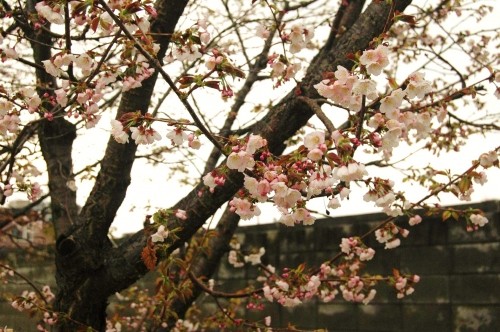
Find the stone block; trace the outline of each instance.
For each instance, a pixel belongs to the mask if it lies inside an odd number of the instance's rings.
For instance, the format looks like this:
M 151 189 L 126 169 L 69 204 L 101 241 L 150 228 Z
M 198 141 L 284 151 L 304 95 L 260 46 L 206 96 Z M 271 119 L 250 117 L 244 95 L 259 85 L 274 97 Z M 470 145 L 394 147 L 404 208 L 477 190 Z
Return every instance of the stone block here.
M 401 306 L 396 304 L 379 304 L 363 305 L 357 305 L 358 309 L 358 331 L 401 331 L 402 327 L 401 312 Z
M 317 317 L 318 315 L 318 311 L 316 301 L 309 301 L 297 306 L 292 308 L 288 307 L 282 307 L 281 310 L 282 317 L 281 322 L 283 327 L 287 327 L 289 324 L 294 326 L 299 329 L 315 329 L 318 325 Z
M 283 252 L 290 252 L 288 253 L 310 251 L 314 250 L 314 226 L 305 226 L 300 225 L 293 227 L 281 228 L 279 234 L 280 251 Z
M 402 330 L 406 332 L 438 331 L 451 331 L 451 316 L 449 308 L 449 305 L 445 304 L 441 305 L 437 304 L 423 304 L 421 305 L 407 305 L 403 306 L 403 314 L 402 318 L 403 326 Z
M 500 275 L 498 274 L 480 274 L 476 275 L 472 275 L 450 276 L 450 290 L 451 300 L 453 304 L 488 304 L 499 303 Z
M 403 247 L 395 250 L 400 252 L 401 262 L 401 269 L 408 273 L 417 274 L 422 276 L 427 275 L 441 275 L 448 274 L 451 270 L 452 262 L 451 257 L 450 248 L 445 246 L 440 245 L 438 246 L 421 246 Z
M 453 331 L 462 332 L 495 332 L 499 331 L 500 321 L 500 307 L 498 304 L 494 306 L 455 306 L 453 309 Z
M 453 255 L 453 273 L 461 274 L 462 273 L 471 273 L 478 274 L 500 272 L 500 243 L 496 242 L 497 243 L 486 243 L 466 244 L 456 245 L 452 247 Z
M 351 303 L 340 303 L 320 303 L 318 306 L 318 323 L 317 328 L 324 328 L 330 331 L 352 331 L 356 330 L 357 326 L 357 309 L 355 305 Z
M 450 302 L 449 277 L 447 276 L 422 276 L 419 282 L 415 286 L 415 292 L 410 295 L 405 297 L 401 302 L 408 304 L 445 304 Z

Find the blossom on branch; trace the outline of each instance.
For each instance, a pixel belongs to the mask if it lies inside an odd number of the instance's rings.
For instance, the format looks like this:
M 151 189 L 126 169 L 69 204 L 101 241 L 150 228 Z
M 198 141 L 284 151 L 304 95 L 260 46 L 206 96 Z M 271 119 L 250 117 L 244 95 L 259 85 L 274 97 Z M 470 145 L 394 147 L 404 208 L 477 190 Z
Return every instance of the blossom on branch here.
M 169 233 L 169 232 L 165 227 L 164 225 L 160 225 L 157 230 L 157 232 L 151 235 L 151 240 L 153 243 L 160 242 L 164 242 L 164 240 L 168 237 Z
M 242 150 L 238 152 L 233 152 L 228 156 L 226 165 L 230 169 L 235 169 L 239 171 L 240 172 L 244 172 L 246 168 L 247 169 L 251 169 L 254 167 L 255 163 L 254 158 L 253 160 L 253 155 L 243 150 Z
M 360 58 L 360 64 L 364 65 L 368 73 L 374 75 L 378 75 L 381 73 L 382 69 L 386 67 L 389 63 L 388 57 L 389 49 L 383 45 L 379 45 L 376 49 L 372 50 L 368 50 L 364 51 Z
M 117 143 L 123 144 L 128 143 L 129 139 L 129 137 L 128 133 L 124 131 L 123 125 L 120 121 L 116 120 L 111 120 L 111 124 L 112 128 L 111 134 Z
M 132 139 L 134 139 L 137 145 L 138 144 L 151 144 L 155 141 L 157 141 L 161 140 L 161 135 L 156 131 L 152 128 L 145 128 L 144 126 L 141 126 L 137 127 L 130 127 L 131 135 Z

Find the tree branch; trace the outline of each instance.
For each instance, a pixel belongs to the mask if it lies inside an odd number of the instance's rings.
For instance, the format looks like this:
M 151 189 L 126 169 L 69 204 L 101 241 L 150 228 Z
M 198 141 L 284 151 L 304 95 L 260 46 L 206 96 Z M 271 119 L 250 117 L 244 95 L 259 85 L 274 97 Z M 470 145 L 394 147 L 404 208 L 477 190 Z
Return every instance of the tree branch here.
M 322 80 L 322 73 L 340 65 L 349 67 L 350 61 L 345 57 L 350 53 L 367 48 L 371 40 L 385 30 L 388 17 L 392 10 L 390 6 L 383 2 L 373 2 L 349 30 L 332 43 L 331 47 L 322 49 L 311 63 L 303 82 L 300 86 L 303 96 L 310 98 L 315 98 L 319 97 L 313 85 Z M 202 196 L 197 195 L 199 191 L 205 189 L 202 182 L 171 209 L 186 209 L 188 219 L 183 221 L 177 220 L 171 220 L 168 225 L 169 229 L 179 228 L 176 240 L 170 243 L 166 253 L 160 253 L 160 259 L 162 255 L 167 255 L 187 241 L 221 205 L 231 198 L 241 187 L 243 183 L 243 177 L 241 173 L 229 172 L 225 185 L 217 189 L 213 194 L 205 192 Z M 295 93 L 291 92 L 260 121 L 253 128 L 253 133 L 258 134 L 267 139 L 270 151 L 275 154 L 280 154 L 285 147 L 283 142 L 295 134 L 298 129 L 305 125 L 314 113 L 306 103 L 297 98 Z M 108 255 L 108 263 L 95 277 L 109 285 L 109 295 L 130 285 L 147 272 L 146 268 L 141 259 L 141 253 L 147 242 L 150 233 L 147 229 L 139 231 L 117 248 L 110 251 Z M 394 1 L 395 10 L 402 11 L 410 4 L 411 0 Z

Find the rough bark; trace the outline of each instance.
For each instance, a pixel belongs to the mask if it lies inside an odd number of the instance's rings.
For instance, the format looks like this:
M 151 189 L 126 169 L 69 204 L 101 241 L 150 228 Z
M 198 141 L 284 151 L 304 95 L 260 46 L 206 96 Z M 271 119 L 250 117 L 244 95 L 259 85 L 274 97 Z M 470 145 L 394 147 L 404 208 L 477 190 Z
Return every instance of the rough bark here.
M 75 224 L 72 229 L 60 236 L 56 244 L 56 260 L 58 291 L 55 304 L 56 310 L 67 314 L 67 319 L 61 320 L 60 331 L 74 331 L 89 326 L 99 331 L 105 330 L 105 312 L 109 295 L 115 293 L 109 289 L 114 289 L 113 285 L 109 285 L 95 277 L 106 263 L 107 257 L 105 253 L 111 248 L 107 235 L 118 209 L 122 203 L 131 180 L 130 175 L 134 160 L 137 147 L 135 143 L 119 144 L 110 138 L 95 184 Z M 188 0 L 159 0 L 156 4 L 158 15 L 156 20 L 151 25 L 152 32 L 158 33 L 157 41 L 161 47 L 157 57 L 162 58 L 165 54 L 170 40 L 169 36 L 173 31 L 187 4 Z M 142 83 L 142 87 L 131 90 L 123 94 L 117 113 L 116 118 L 120 118 L 124 113 L 139 111 L 144 114 L 148 111 L 151 98 L 157 78 L 156 73 Z
M 72 142 L 76 136 L 76 127 L 63 118 L 56 118 L 52 121 L 43 118 L 40 124 L 29 126 L 37 129 L 43 156 L 47 164 L 51 202 L 52 218 L 57 235 L 67 231 L 77 214 L 76 195 L 67 185 L 67 181 L 71 179 L 72 173 L 72 163 L 71 150 Z M 51 46 L 53 42 L 50 36 L 41 30 L 35 31 L 25 17 L 18 18 L 18 24 L 30 41 L 33 52 L 33 61 L 41 67 L 35 69 L 35 75 L 38 83 L 37 92 L 42 99 L 45 93 L 52 94 L 56 84 L 54 77 L 42 70 L 43 66 L 42 61 L 50 59 L 51 55 Z M 26 10 L 33 14 L 36 1 L 28 0 L 26 4 Z M 50 111 L 53 107 L 48 103 L 43 106 Z M 48 22 L 44 28 L 50 29 Z
M 221 217 L 214 231 L 209 237 L 203 245 L 203 250 L 198 250 L 191 264 L 190 272 L 197 278 L 206 281 L 214 274 L 222 258 L 230 249 L 229 244 L 234 235 L 239 223 L 240 217 L 228 208 Z M 183 298 L 178 297 L 173 300 L 169 307 L 169 311 L 174 312 L 177 317 L 183 317 L 187 311 L 202 292 L 201 288 L 193 283 L 192 294 Z M 175 326 L 176 319 L 175 315 L 166 318 L 168 326 Z M 190 278 L 186 274 L 185 278 Z

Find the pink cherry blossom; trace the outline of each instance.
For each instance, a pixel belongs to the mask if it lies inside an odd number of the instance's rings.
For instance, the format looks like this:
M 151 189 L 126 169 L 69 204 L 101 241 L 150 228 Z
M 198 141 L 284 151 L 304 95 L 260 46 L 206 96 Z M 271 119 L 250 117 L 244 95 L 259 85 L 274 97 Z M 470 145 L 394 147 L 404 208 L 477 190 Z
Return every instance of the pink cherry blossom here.
M 406 92 L 401 89 L 397 89 L 397 90 L 392 91 L 390 95 L 385 97 L 381 99 L 380 112 L 384 113 L 388 112 L 394 109 L 398 109 L 401 105 L 404 97 L 406 96 Z
M 32 184 L 28 190 L 28 196 L 29 200 L 33 202 L 37 200 L 41 195 L 42 192 L 40 187 L 39 183 L 36 182 Z
M 177 209 L 175 213 L 175 216 L 178 218 L 182 220 L 186 220 L 187 218 L 187 212 L 185 210 Z
M 291 227 L 295 226 L 295 220 L 292 214 L 288 213 L 285 213 L 281 215 L 279 222 L 289 227 Z
M 368 174 L 363 164 L 353 162 L 355 163 L 350 163 L 346 166 L 336 167 L 333 172 L 333 177 L 345 182 L 353 181 L 362 179 L 362 177 Z
M 313 161 L 318 161 L 322 159 L 323 157 L 323 152 L 322 150 L 318 148 L 313 148 L 315 149 L 310 150 L 307 155 L 307 158 Z
M 423 99 L 426 94 L 432 91 L 431 82 L 424 80 L 424 74 L 416 72 L 409 76 L 409 82 L 405 90 L 407 94 L 408 98 L 412 99 L 414 98 Z
M 388 57 L 389 49 L 385 46 L 381 44 L 376 49 L 372 50 L 368 50 L 364 51 L 360 58 L 360 63 L 365 66 L 368 73 L 374 75 L 378 75 L 381 73 L 382 69 L 386 67 L 389 63 Z
M 13 114 L 9 115 L 5 115 L 0 121 L 0 133 L 4 134 L 4 135 L 8 132 L 14 133 L 18 130 L 19 126 L 20 120 L 17 114 Z
M 1 99 L 0 100 L 0 116 L 3 116 L 7 114 L 13 107 L 13 103 L 7 100 Z
M 275 190 L 274 203 L 279 207 L 287 209 L 293 207 L 301 199 L 302 195 L 298 190 L 289 188 L 285 183 L 281 182 L 277 182 L 272 185 L 272 189 Z
M 261 258 L 265 253 L 265 248 L 261 247 L 258 252 L 259 253 L 248 254 L 250 255 L 245 255 L 244 258 L 245 263 L 251 263 L 251 265 L 257 265 L 261 264 Z
M 42 62 L 47 73 L 55 77 L 59 77 L 63 72 L 60 68 L 56 67 L 51 60 L 44 60 Z
M 378 94 L 376 90 L 376 82 L 372 80 L 368 79 L 360 79 L 362 80 L 357 80 L 353 85 L 352 92 L 357 95 L 362 96 L 360 95 L 365 95 L 367 99 L 372 100 L 376 99 L 378 96 Z
M 231 169 L 236 169 L 240 172 L 244 172 L 246 168 L 247 169 L 251 169 L 254 167 L 255 163 L 254 158 L 253 160 L 253 155 L 248 153 L 242 150 L 238 152 L 233 152 L 228 156 L 226 166 Z
M 256 199 L 260 202 L 266 202 L 268 198 L 267 194 L 268 195 L 271 191 L 271 187 L 270 184 L 267 180 L 263 179 L 264 180 L 259 181 L 253 177 L 245 176 L 244 186 L 248 191 L 252 197 Z
M 494 150 L 487 153 L 482 154 L 479 159 L 480 165 L 485 168 L 488 168 L 494 165 L 498 160 L 498 155 L 496 151 Z
M 234 197 L 230 202 L 229 205 L 232 207 L 229 209 L 239 215 L 242 220 L 248 220 L 256 216 L 260 215 L 261 212 L 259 208 L 247 200 Z
M 257 36 L 263 39 L 267 39 L 269 37 L 270 33 L 270 31 L 264 25 L 260 24 L 259 24 L 256 29 L 256 33 L 255 31 L 256 36 Z
M 157 141 L 161 139 L 161 135 L 152 128 L 146 128 L 142 126 L 138 127 L 131 127 L 130 129 L 131 133 L 131 137 L 135 140 L 136 144 L 151 144 L 155 141 Z
M 170 139 L 172 139 L 171 140 L 173 144 L 178 146 L 182 145 L 184 141 L 188 140 L 188 134 L 184 132 L 181 128 L 177 128 L 167 133 L 166 137 Z
M 123 124 L 120 121 L 116 120 L 111 120 L 111 124 L 112 128 L 111 134 L 117 143 L 123 144 L 128 143 L 129 139 L 129 135 L 125 132 L 123 128 Z
M 61 88 L 54 91 L 56 96 L 56 100 L 59 105 L 65 108 L 68 102 L 68 93 L 65 89 Z
M 215 69 L 217 65 L 222 63 L 224 58 L 223 57 L 219 55 L 220 56 L 213 56 L 208 59 L 205 64 L 205 65 L 209 70 L 213 70 Z
M 421 223 L 422 219 L 419 215 L 416 215 L 412 217 L 409 220 L 409 225 L 412 226 L 416 225 L 420 223 Z
M 39 15 L 44 18 L 51 23 L 56 24 L 60 24 L 58 25 L 64 24 L 64 18 L 62 14 L 61 15 L 62 9 L 57 5 L 53 4 L 54 7 L 51 7 L 44 1 L 40 2 L 38 2 L 35 6 L 35 8 Z
M 295 24 L 291 28 L 291 32 L 285 37 L 291 42 L 290 49 L 290 53 L 297 53 L 307 46 L 308 44 L 314 36 L 314 31 L 309 29 L 304 28 L 301 24 Z
M 258 135 L 256 135 L 250 134 L 248 141 L 245 147 L 245 151 L 248 153 L 253 154 L 259 149 L 267 145 L 267 140 Z
M 340 207 L 341 206 L 340 202 L 337 198 L 333 197 L 335 198 L 331 198 L 328 203 L 327 207 L 331 209 L 336 209 Z
M 313 225 L 316 219 L 315 217 L 311 215 L 310 211 L 304 208 L 298 208 L 292 215 L 296 222 L 301 222 L 302 220 L 303 225 Z

